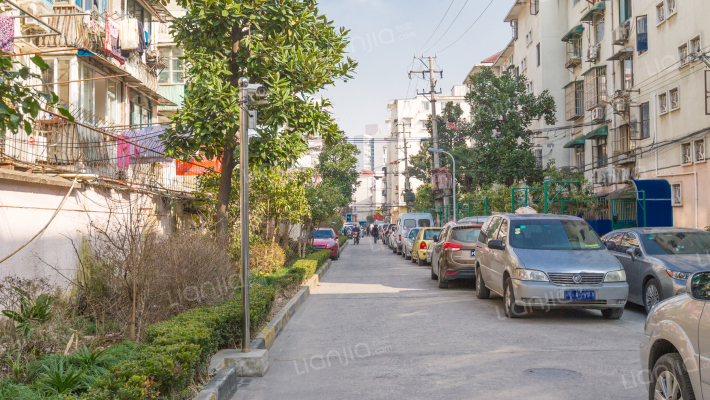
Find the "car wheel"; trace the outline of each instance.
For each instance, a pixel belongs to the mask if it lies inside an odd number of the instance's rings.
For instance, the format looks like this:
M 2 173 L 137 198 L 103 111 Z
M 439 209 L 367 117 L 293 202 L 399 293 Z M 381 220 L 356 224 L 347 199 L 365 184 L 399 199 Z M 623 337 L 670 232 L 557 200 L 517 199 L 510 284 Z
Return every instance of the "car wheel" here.
M 649 387 L 649 399 L 654 400 L 661 399 L 665 400 L 676 399 L 694 400 L 695 397 L 686 367 L 681 357 L 678 353 L 666 354 L 659 358 L 655 365 L 651 375 L 651 381 Z
M 447 289 L 448 287 L 448 283 L 443 276 L 444 274 L 441 273 L 441 271 L 439 271 L 438 280 L 438 287 L 441 289 Z
M 505 282 L 504 291 L 504 303 L 505 315 L 509 318 L 518 318 L 523 315 L 524 308 L 515 304 L 515 296 L 512 283 L 512 278 L 508 277 Z
M 613 320 L 617 320 L 621 318 L 624 312 L 624 308 L 608 308 L 610 309 L 605 309 L 601 310 L 602 316 L 607 319 Z
M 480 267 L 476 267 L 476 294 L 478 299 L 488 299 L 490 296 L 490 290 L 486 287 L 484 282 L 480 271 Z
M 431 279 L 433 280 L 437 280 L 438 278 L 436 274 L 434 272 L 432 268 L 431 273 Z
M 420 259 L 417 260 L 418 266 L 425 266 L 426 264 L 426 262 Z
M 649 313 L 654 306 L 661 301 L 662 301 L 662 297 L 659 283 L 655 278 L 651 278 L 646 284 L 644 288 L 644 293 L 643 297 L 644 301 L 644 305 L 647 313 Z
M 405 255 L 405 259 L 407 260 L 411 260 L 412 259 L 412 255 L 410 251 L 406 251 Z

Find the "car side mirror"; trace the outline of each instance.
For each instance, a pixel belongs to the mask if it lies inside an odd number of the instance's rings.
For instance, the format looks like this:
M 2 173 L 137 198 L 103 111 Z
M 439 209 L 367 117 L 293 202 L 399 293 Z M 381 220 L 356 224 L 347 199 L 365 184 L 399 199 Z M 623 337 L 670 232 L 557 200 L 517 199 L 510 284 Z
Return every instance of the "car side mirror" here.
M 436 234 L 433 238 L 434 243 L 435 242 L 438 242 L 439 236 L 437 235 Z
M 636 261 L 636 259 L 641 257 L 642 255 L 642 253 L 640 249 L 636 247 L 631 247 L 626 250 L 626 254 L 630 256 L 632 260 L 632 261 Z
M 505 250 L 505 246 L 502 242 L 502 241 L 497 239 L 493 239 L 488 241 L 488 248 L 494 250 Z
M 611 251 L 615 251 L 617 247 L 617 245 L 615 242 L 611 241 L 605 241 L 604 244 L 607 249 Z
M 694 274 L 689 278 L 687 283 L 686 290 L 693 299 L 697 300 L 706 301 L 710 300 L 710 271 L 704 271 L 702 272 L 698 272 Z

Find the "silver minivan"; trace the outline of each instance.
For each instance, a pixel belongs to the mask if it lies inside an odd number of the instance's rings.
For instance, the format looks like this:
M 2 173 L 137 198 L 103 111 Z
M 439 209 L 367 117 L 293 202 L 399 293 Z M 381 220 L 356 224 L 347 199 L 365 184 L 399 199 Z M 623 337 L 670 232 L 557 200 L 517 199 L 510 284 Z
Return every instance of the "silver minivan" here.
M 402 242 L 406 235 L 407 230 L 417 227 L 429 227 L 433 226 L 433 216 L 429 213 L 403 213 L 398 216 L 392 238 L 392 246 L 393 252 L 402 255 Z
M 483 225 L 476 246 L 476 292 L 479 299 L 488 298 L 491 291 L 504 297 L 505 315 L 510 318 L 520 317 L 529 309 L 570 308 L 584 308 L 601 310 L 603 316 L 608 319 L 618 319 L 622 316 L 629 292 L 625 272 L 620 263 L 610 252 L 592 228 L 581 218 L 559 215 L 539 214 L 527 215 L 500 215 L 489 217 Z

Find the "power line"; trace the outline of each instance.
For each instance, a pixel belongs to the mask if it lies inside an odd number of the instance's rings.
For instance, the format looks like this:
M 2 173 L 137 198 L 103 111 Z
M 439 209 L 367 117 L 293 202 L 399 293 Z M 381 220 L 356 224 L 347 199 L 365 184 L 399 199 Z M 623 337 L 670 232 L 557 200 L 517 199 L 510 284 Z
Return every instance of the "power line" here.
M 415 52 L 415 54 L 420 52 L 428 43 L 433 37 L 443 22 L 445 18 L 450 10 L 455 0 L 452 0 L 444 15 L 435 29 L 430 36 L 417 52 Z
M 479 16 L 469 27 L 464 33 L 451 44 L 449 46 L 438 52 L 436 53 L 440 53 L 448 49 L 458 42 L 461 39 L 469 32 L 478 21 L 485 13 L 490 6 L 491 6 L 494 1 L 495 0 L 491 0 L 489 3 Z
M 463 10 L 466 6 L 470 0 L 466 0 L 466 1 L 456 16 L 447 29 L 442 35 L 430 48 L 425 51 L 425 53 L 429 52 L 431 49 L 435 47 L 451 28 L 461 14 Z

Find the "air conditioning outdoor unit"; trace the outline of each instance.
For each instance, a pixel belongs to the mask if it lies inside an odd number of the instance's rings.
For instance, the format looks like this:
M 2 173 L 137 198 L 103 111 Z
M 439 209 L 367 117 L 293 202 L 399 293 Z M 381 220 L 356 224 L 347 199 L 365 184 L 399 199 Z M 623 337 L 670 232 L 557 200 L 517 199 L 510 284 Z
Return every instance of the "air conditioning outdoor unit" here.
M 609 184 L 609 172 L 606 170 L 595 170 L 594 173 L 594 182 L 597 184 L 605 185 L 605 186 Z
M 629 26 L 625 25 L 620 25 L 617 29 L 613 30 L 612 34 L 612 38 L 613 44 L 617 45 L 621 45 L 626 43 L 629 39 Z
M 587 61 L 590 62 L 595 62 L 599 59 L 600 47 L 598 46 L 593 46 L 588 49 L 588 54 Z
M 592 120 L 601 120 L 605 118 L 605 108 L 603 107 L 597 107 L 593 109 L 592 110 Z

